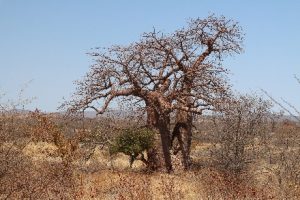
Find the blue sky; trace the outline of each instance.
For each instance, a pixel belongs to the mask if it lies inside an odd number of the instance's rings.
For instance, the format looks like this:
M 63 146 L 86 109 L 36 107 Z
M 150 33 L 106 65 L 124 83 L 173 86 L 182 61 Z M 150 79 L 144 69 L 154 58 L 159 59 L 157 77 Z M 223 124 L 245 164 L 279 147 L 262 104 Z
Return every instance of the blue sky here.
M 138 40 L 142 33 L 153 30 L 153 27 L 164 32 L 171 32 L 185 25 L 187 19 L 199 17 L 203 18 L 213 13 L 237 20 L 243 28 L 245 33 L 245 52 L 232 58 L 227 58 L 223 64 L 231 71 L 230 78 L 235 90 L 242 92 L 254 92 L 263 89 L 267 91 L 276 98 L 283 98 L 300 108 L 299 94 L 300 86 L 292 76 L 296 73 L 300 78 L 300 1 L 252 0 L 245 1 L 235 0 L 181 0 L 157 0 L 99 1 L 53 0 L 49 1 L 33 0 L 0 0 L 0 91 L 6 93 L 8 98 L 16 99 L 18 92 L 26 82 L 33 80 L 24 94 L 28 97 L 38 97 L 28 108 L 38 107 L 44 111 L 55 111 L 64 97 L 68 98 L 75 89 L 73 81 L 82 77 L 87 71 L 92 61 L 86 54 L 92 47 L 105 47 L 115 44 L 126 44 Z

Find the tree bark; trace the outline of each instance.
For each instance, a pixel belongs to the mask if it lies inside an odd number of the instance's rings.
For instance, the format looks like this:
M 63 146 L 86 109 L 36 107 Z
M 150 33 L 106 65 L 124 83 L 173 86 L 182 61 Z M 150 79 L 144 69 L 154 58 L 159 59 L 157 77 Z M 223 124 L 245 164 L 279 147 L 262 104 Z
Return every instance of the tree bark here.
M 152 129 L 158 131 L 160 135 L 160 140 L 158 137 L 154 147 L 148 150 L 147 154 L 148 158 L 148 163 L 149 161 L 148 168 L 153 171 L 154 171 L 165 166 L 166 169 L 169 174 L 172 170 L 172 164 L 170 150 L 171 141 L 170 138 L 170 131 L 169 129 L 170 119 L 169 115 L 165 114 L 161 114 L 156 111 L 156 109 L 150 106 L 147 106 L 147 126 Z M 164 160 L 161 159 L 164 158 Z
M 156 136 L 155 138 L 155 142 L 154 146 L 147 151 L 148 164 L 147 166 L 150 171 L 155 171 L 162 167 L 163 163 L 161 159 L 162 153 L 160 156 L 159 153 L 160 146 L 157 144 L 160 144 L 160 142 L 158 142 Z M 154 108 L 150 106 L 147 106 L 146 110 L 147 114 L 147 127 L 153 130 L 157 130 L 157 128 L 158 116 L 159 118 L 158 114 Z
M 193 117 L 191 112 L 181 111 L 183 110 L 178 110 L 176 114 L 176 122 L 172 135 L 172 147 L 173 145 L 173 140 L 177 137 L 181 152 L 182 152 L 182 163 L 185 170 L 189 169 L 191 162 L 190 156 L 190 152 L 192 137 L 192 129 Z M 187 96 L 184 100 L 183 102 L 179 103 L 179 105 L 190 107 L 192 106 L 192 98 L 188 97 L 191 93 L 192 88 L 193 86 L 192 81 L 193 83 L 193 76 L 186 76 L 184 80 L 183 91 Z
M 158 126 L 161 138 L 162 148 L 163 153 L 164 157 L 165 165 L 167 172 L 169 173 L 173 171 L 172 167 L 172 163 L 170 149 L 171 146 L 170 133 L 169 127 L 170 121 L 169 115 L 160 115 L 159 121 L 158 122 Z
M 177 113 L 175 126 L 173 130 L 172 137 L 172 143 L 173 143 L 175 138 L 177 138 L 179 145 L 179 150 L 181 151 L 182 155 L 182 163 L 185 170 L 189 169 L 191 163 L 190 154 L 191 145 L 192 137 L 192 120 L 193 122 L 192 114 L 184 111 L 178 111 Z

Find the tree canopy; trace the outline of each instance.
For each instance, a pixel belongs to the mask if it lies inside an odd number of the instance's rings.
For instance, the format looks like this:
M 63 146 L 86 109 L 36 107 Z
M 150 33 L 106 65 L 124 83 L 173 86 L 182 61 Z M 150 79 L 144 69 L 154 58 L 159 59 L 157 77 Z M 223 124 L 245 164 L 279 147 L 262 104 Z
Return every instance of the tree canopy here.
M 148 101 L 155 101 L 163 108 L 169 110 L 175 109 L 188 110 L 195 112 L 200 112 L 204 109 L 213 104 L 213 100 L 223 96 L 228 89 L 224 77 L 226 70 L 222 67 L 221 62 L 225 56 L 242 52 L 242 46 L 243 36 L 240 25 L 232 20 L 228 20 L 224 17 L 209 16 L 207 19 L 193 19 L 189 21 L 187 27 L 178 30 L 171 34 L 165 34 L 155 31 L 143 34 L 141 40 L 126 46 L 114 46 L 90 53 L 89 54 L 94 57 L 95 62 L 83 80 L 77 82 L 78 88 L 71 101 L 65 102 L 70 111 L 77 111 L 81 109 L 91 108 L 102 114 L 107 108 L 110 102 L 118 97 L 129 96 L 133 96 Z M 191 86 L 192 92 L 189 94 L 185 94 L 182 87 L 184 79 L 188 75 L 195 77 Z M 184 96 L 189 96 L 193 98 L 193 104 L 189 107 L 179 106 L 175 103 L 180 101 Z M 93 103 L 100 100 L 105 100 L 101 107 L 95 107 Z
M 169 118 L 169 114 L 177 110 L 192 113 L 200 114 L 205 110 L 214 108 L 228 96 L 230 86 L 227 82 L 226 77 L 227 71 L 222 65 L 222 61 L 226 56 L 241 53 L 242 49 L 243 35 L 241 27 L 233 20 L 212 15 L 204 19 L 193 19 L 189 20 L 187 27 L 179 29 L 170 34 L 164 34 L 155 30 L 151 32 L 142 34 L 141 40 L 125 46 L 118 45 L 103 49 L 97 48 L 95 52 L 88 53 L 94 58 L 95 62 L 91 67 L 90 70 L 83 79 L 77 82 L 77 89 L 71 100 L 64 103 L 62 107 L 67 108 L 69 112 L 75 112 L 89 108 L 93 109 L 99 114 L 104 113 L 112 101 L 119 97 L 129 97 L 129 101 L 136 100 L 142 101 L 147 109 L 148 119 L 150 116 L 150 110 L 155 113 L 154 125 L 159 131 L 162 137 L 162 143 L 166 162 L 170 162 L 169 150 L 170 142 L 168 126 L 170 122 Z

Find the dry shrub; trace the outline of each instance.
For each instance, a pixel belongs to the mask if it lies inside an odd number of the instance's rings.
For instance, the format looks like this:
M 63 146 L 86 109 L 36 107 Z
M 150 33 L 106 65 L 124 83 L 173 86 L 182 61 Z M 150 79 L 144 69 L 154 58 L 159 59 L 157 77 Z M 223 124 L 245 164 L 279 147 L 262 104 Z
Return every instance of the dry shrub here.
M 25 131 L 31 136 L 31 140 L 34 142 L 52 142 L 56 143 L 56 141 L 61 133 L 61 131 L 57 125 L 52 121 L 50 117 L 43 113 L 38 110 L 33 111 L 35 112 L 30 112 L 26 118 L 27 124 L 26 122 L 26 127 Z
M 284 198 L 291 199 L 296 199 L 300 197 L 300 161 L 299 163 L 300 157 L 300 149 L 298 148 L 296 149 L 288 149 L 290 150 L 283 149 L 279 154 L 278 158 L 274 160 L 275 164 L 269 167 L 268 169 L 271 173 L 275 175 L 277 179 L 278 180 L 272 184 L 278 185 L 277 186 L 280 195 Z
M 73 170 L 69 167 L 64 166 L 62 163 L 43 163 L 38 166 L 23 158 L 23 161 L 19 163 L 18 167 L 12 168 L 5 176 L 1 178 L 1 191 L 3 199 L 74 199 L 75 195 L 76 187 L 76 181 L 75 176 Z
M 253 96 L 239 96 L 228 103 L 223 105 L 223 112 L 215 117 L 215 133 L 218 143 L 215 145 L 220 147 L 215 149 L 215 160 L 217 165 L 223 170 L 228 171 L 234 175 L 238 175 L 246 170 L 248 165 L 255 159 L 255 152 L 256 148 L 255 143 L 255 138 L 261 138 L 267 131 L 270 103 L 260 98 Z
M 114 199 L 141 199 L 145 200 L 150 199 L 166 199 L 175 200 L 184 199 L 184 194 L 180 184 L 180 179 L 178 176 L 162 174 L 149 174 L 131 173 L 129 174 L 125 172 L 121 173 L 119 171 L 117 181 L 113 180 L 111 184 L 114 185 L 110 190 L 112 195 Z
M 30 169 L 32 165 L 29 158 L 27 158 L 23 156 L 20 148 L 14 146 L 13 144 L 5 145 L 2 143 L 1 147 L 0 156 L 0 189 L 1 199 L 7 199 L 15 193 L 22 191 L 26 184 L 26 182 L 22 183 L 19 182 L 24 180 L 23 176 L 24 174 L 24 177 L 29 177 L 27 173 L 23 171 L 25 170 L 23 169 Z
M 115 190 L 115 195 L 116 199 L 124 200 L 129 199 L 138 199 L 149 200 L 153 199 L 153 195 L 154 195 L 151 190 L 151 186 L 150 177 L 149 175 L 143 175 L 131 174 L 130 176 L 118 173 L 119 177 L 118 185 L 113 188 L 114 192 Z
M 255 179 L 247 174 L 240 174 L 239 178 L 232 174 L 220 171 L 215 169 L 209 168 L 197 175 L 197 178 L 200 179 L 202 188 L 201 189 L 204 193 L 207 199 L 273 199 L 276 197 L 273 191 L 269 190 L 265 187 L 263 188 L 257 186 Z
M 29 113 L 28 122 L 25 130 L 31 137 L 31 141 L 35 142 L 44 142 L 53 143 L 57 148 L 56 153 L 62 160 L 65 165 L 70 165 L 74 160 L 78 159 L 80 154 L 79 143 L 83 139 L 85 135 L 84 131 L 74 132 L 73 135 L 68 137 L 65 133 L 65 126 L 60 125 L 60 126 L 55 123 L 53 117 L 43 113 L 38 110 Z
M 299 147 L 300 143 L 300 136 L 299 138 L 300 131 L 300 127 L 296 122 L 288 120 L 284 120 L 284 121 L 278 123 L 278 124 L 275 131 L 274 140 L 274 145 L 279 148 L 284 148 L 288 150 L 290 148 L 295 148 Z
M 300 132 L 299 125 L 295 122 L 288 120 L 278 120 L 275 128 L 267 145 L 268 151 L 268 159 L 265 155 L 265 161 L 259 165 L 264 169 L 260 171 L 266 173 L 267 173 L 269 178 L 264 181 L 264 185 L 270 185 L 279 198 L 284 199 L 299 199 L 300 195 L 300 149 L 299 136 Z
M 37 163 L 32 160 L 32 158 L 23 154 L 23 150 L 26 145 L 20 143 L 22 142 L 17 142 L 9 144 L 2 144 L 0 154 L 1 163 L 0 168 L 0 188 L 1 198 L 6 199 L 54 199 L 74 199 L 73 194 L 75 191 L 75 184 L 76 182 L 74 174 L 74 167 L 71 165 L 67 165 L 62 162 L 56 162 L 50 163 L 46 161 Z
M 175 180 L 175 176 L 171 176 L 167 175 L 168 176 L 160 176 L 160 181 L 156 189 L 162 194 L 162 199 L 179 200 L 184 199 L 184 194 L 182 190 L 181 185 L 178 185 L 178 181 Z
M 72 158 L 78 145 L 70 139 L 65 138 L 60 130 L 48 116 L 37 111 L 31 113 L 25 112 L 20 112 L 16 110 L 1 110 L 0 127 L 0 199 L 74 199 L 76 192 L 76 184 L 75 169 L 72 163 Z M 57 149 L 57 155 L 62 158 L 57 162 L 40 161 L 36 163 L 33 158 L 24 154 L 24 149 L 31 143 L 41 142 L 39 141 L 52 142 L 56 141 Z

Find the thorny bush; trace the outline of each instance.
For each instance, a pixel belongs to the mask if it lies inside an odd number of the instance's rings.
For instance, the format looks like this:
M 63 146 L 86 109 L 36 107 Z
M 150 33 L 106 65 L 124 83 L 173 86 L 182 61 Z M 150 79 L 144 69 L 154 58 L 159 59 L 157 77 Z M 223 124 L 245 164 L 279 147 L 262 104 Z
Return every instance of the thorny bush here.
M 133 162 L 138 159 L 145 163 L 147 166 L 147 161 L 144 155 L 144 152 L 148 150 L 152 147 L 153 147 L 154 141 L 154 132 L 146 128 L 140 128 L 136 129 L 133 128 L 129 129 L 125 129 L 123 133 L 116 137 L 110 146 L 110 154 L 112 155 L 120 152 L 130 156 L 129 163 L 130 161 L 130 166 L 132 166 Z M 140 156 L 139 158 L 137 157 Z

